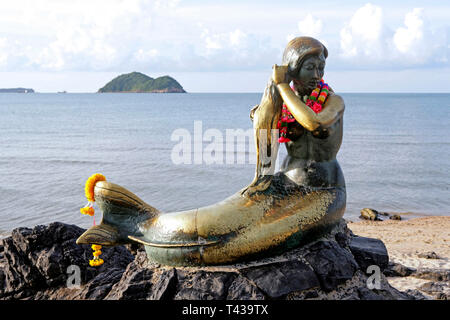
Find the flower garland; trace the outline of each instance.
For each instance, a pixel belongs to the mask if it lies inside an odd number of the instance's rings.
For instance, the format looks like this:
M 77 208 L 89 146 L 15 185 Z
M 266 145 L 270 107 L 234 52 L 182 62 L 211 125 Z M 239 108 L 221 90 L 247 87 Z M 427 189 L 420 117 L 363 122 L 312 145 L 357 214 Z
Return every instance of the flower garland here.
M 99 266 L 103 264 L 104 263 L 103 259 L 99 258 L 102 252 L 101 251 L 102 246 L 94 244 L 90 247 L 95 251 L 93 253 L 94 259 L 89 261 L 90 266 Z
M 324 83 L 323 78 L 317 86 L 311 93 L 307 99 L 305 104 L 309 107 L 316 113 L 321 112 L 324 104 L 328 96 L 329 92 L 329 87 L 327 83 Z M 279 121 L 277 127 L 280 131 L 280 136 L 278 141 L 281 143 L 285 143 L 291 141 L 287 136 L 287 132 L 288 124 L 296 121 L 295 119 L 285 104 L 283 102 L 281 116 Z M 290 89 L 294 90 L 293 85 Z
M 82 213 L 90 216 L 94 216 L 95 211 L 93 205 L 95 201 L 94 194 L 94 188 L 96 183 L 100 181 L 106 181 L 106 178 L 101 174 L 96 173 L 87 179 L 85 186 L 85 194 L 88 201 L 88 204 L 84 207 L 80 209 L 81 214 Z M 102 252 L 101 251 L 102 246 L 100 245 L 94 244 L 90 247 L 95 251 L 93 253 L 94 259 L 89 261 L 90 266 L 99 266 L 104 263 L 103 259 L 99 258 Z M 94 217 L 93 223 L 95 226 L 95 217 Z

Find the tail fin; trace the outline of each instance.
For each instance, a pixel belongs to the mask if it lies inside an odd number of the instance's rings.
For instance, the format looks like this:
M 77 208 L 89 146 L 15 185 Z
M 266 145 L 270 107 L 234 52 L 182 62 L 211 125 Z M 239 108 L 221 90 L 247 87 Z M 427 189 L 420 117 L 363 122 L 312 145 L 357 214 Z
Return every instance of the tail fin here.
M 104 246 L 113 246 L 120 243 L 120 239 L 118 230 L 112 226 L 102 223 L 102 224 L 94 226 L 89 229 L 85 232 L 76 240 L 76 244 L 98 244 Z
M 156 217 L 159 213 L 157 209 L 147 204 L 134 194 L 126 189 L 118 185 L 104 181 L 100 181 L 96 183 L 94 190 L 95 201 L 104 215 L 100 224 L 89 229 L 77 239 L 77 244 L 98 244 L 108 246 L 113 246 L 119 244 L 127 243 L 131 241 L 127 236 L 143 236 L 139 228 L 139 223 Z

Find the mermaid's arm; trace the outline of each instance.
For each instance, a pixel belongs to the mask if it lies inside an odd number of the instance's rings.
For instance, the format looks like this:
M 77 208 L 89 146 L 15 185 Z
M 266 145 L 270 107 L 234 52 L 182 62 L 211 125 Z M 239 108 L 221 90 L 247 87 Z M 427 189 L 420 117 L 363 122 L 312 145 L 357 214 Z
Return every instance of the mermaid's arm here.
M 285 66 L 276 66 L 275 64 L 273 74 L 273 81 L 277 84 L 277 88 L 284 102 L 295 119 L 305 128 L 309 131 L 314 131 L 321 128 L 325 128 L 332 125 L 337 120 L 341 117 L 345 107 L 342 98 L 337 95 L 330 95 L 325 102 L 323 111 L 317 114 L 303 102 L 301 100 L 291 89 L 288 83 L 284 82 L 287 69 Z

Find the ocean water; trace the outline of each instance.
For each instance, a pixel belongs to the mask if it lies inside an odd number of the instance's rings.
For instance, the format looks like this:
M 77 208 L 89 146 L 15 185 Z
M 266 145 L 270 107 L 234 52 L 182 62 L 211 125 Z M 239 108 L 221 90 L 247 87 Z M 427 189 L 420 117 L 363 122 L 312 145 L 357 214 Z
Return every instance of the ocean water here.
M 193 94 L 37 94 L 0 94 L 0 236 L 6 235 L 14 228 L 60 221 L 79 225 L 86 228 L 92 225 L 92 218 L 81 214 L 78 209 L 85 205 L 84 183 L 91 174 L 101 172 L 110 181 L 126 187 L 148 203 L 164 212 L 178 211 L 212 204 L 229 196 L 248 184 L 254 176 L 254 148 L 245 141 L 237 144 L 245 149 L 226 150 L 222 162 L 210 164 L 200 158 L 210 144 L 201 134 L 214 133 L 217 140 L 221 135 L 225 146 L 227 129 L 252 129 L 248 111 L 261 99 L 261 93 Z M 450 94 L 342 94 L 346 105 L 344 117 L 344 137 L 338 159 L 343 170 L 347 187 L 347 208 L 344 218 L 357 221 L 361 208 L 368 207 L 391 212 L 411 212 L 410 216 L 433 215 L 450 215 Z M 191 146 L 191 153 L 186 152 L 187 158 L 192 160 L 192 164 L 178 164 L 173 161 L 173 151 L 182 141 L 171 137 L 181 130 L 190 134 L 186 143 Z M 194 140 L 203 144 L 203 152 L 194 152 Z M 282 146 L 279 157 L 283 158 L 287 151 Z M 98 209 L 95 217 L 100 221 L 101 215 Z M 196 123 L 200 136 L 193 131 Z M 236 163 L 238 159 L 245 159 L 245 163 Z

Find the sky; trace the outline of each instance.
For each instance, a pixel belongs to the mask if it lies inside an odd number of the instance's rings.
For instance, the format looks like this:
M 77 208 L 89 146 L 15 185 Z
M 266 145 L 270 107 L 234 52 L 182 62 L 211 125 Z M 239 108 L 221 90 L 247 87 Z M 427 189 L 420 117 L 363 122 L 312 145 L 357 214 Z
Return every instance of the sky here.
M 0 0 L 0 88 L 21 87 L 32 88 L 39 92 L 95 92 L 113 78 L 121 74 L 136 71 L 155 77 L 169 75 L 177 79 L 187 92 L 262 92 L 271 74 L 272 64 L 280 64 L 283 51 L 288 41 L 297 36 L 312 36 L 326 45 L 329 51 L 324 78 L 336 92 L 449 92 L 450 72 L 450 1 L 329 1 L 261 1 L 128 0 Z

